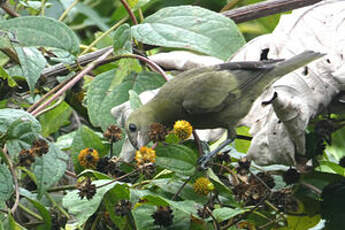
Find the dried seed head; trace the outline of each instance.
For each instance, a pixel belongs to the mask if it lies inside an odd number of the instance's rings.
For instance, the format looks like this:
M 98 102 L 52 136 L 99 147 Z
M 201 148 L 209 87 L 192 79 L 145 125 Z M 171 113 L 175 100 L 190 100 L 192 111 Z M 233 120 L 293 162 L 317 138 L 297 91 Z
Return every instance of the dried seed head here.
M 167 128 L 163 125 L 159 123 L 153 123 L 150 127 L 149 136 L 151 141 L 152 140 L 154 142 L 160 142 L 164 141 L 166 136 L 168 133 L 168 132 Z
M 154 212 L 152 216 L 154 220 L 154 224 L 166 227 L 170 226 L 173 222 L 173 217 L 175 216 L 171 213 L 173 212 L 171 208 L 169 206 L 165 207 L 159 206 L 156 211 L 157 212 Z
M 119 127 L 115 125 L 112 125 L 107 128 L 107 130 L 103 133 L 105 134 L 103 134 L 105 138 L 109 140 L 111 142 L 116 142 L 122 139 L 122 131 Z
M 96 193 L 96 186 L 93 184 L 90 183 L 92 182 L 91 179 L 88 177 L 82 181 L 76 185 L 76 186 L 79 191 L 78 195 L 82 200 L 85 196 L 89 201 Z

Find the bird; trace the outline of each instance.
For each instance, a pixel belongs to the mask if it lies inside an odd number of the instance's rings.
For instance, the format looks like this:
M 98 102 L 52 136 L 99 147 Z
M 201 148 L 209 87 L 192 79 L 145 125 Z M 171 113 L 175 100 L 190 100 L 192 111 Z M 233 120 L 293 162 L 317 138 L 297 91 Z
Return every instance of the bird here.
M 218 152 L 233 141 L 236 136 L 235 127 L 238 122 L 248 113 L 253 103 L 263 92 L 267 88 L 275 81 L 281 77 L 323 56 L 324 54 L 308 50 L 286 60 L 282 59 L 275 60 L 271 59 L 260 61 L 231 62 L 205 67 L 195 68 L 181 73 L 163 85 L 156 96 L 150 101 L 132 112 L 125 123 L 125 130 L 132 145 L 137 149 L 145 145 L 150 142 L 149 134 L 151 124 L 158 123 L 171 128 L 176 120 L 185 120 L 189 122 L 194 129 L 202 129 L 225 128 L 228 132 L 226 140 L 217 148 L 211 152 L 204 154 L 197 160 L 201 168 L 207 168 L 208 161 Z

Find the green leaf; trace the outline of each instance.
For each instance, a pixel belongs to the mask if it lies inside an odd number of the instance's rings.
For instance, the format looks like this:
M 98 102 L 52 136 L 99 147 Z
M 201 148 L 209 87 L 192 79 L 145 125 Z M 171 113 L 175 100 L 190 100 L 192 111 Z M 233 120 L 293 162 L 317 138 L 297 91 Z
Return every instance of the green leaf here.
M 79 197 L 78 192 L 77 190 L 66 193 L 68 194 L 63 198 L 62 203 L 65 208 L 67 208 L 69 213 L 75 216 L 76 220 L 77 218 L 80 224 L 81 224 L 85 223 L 88 218 L 97 210 L 104 196 L 107 192 L 118 184 L 121 186 L 123 186 L 119 183 L 112 183 L 107 185 L 100 188 L 97 188 L 96 193 L 92 199 L 88 200 L 86 198 L 82 199 Z M 91 183 L 96 185 L 96 187 L 109 182 L 112 180 L 98 180 Z
M 60 104 L 55 108 L 47 112 L 40 116 L 40 121 L 42 128 L 42 135 L 45 137 L 49 136 L 50 134 L 54 133 L 59 130 L 60 127 L 67 125 L 70 123 L 69 118 L 70 117 L 72 113 L 72 108 L 65 102 L 63 102 Z
M 40 225 L 39 226 L 40 229 L 51 229 L 51 224 L 52 226 L 51 220 L 51 216 L 48 210 L 39 202 L 35 200 L 31 199 L 28 197 L 26 197 L 34 206 L 39 212 L 40 214 L 43 218 L 44 224 Z
M 8 150 L 11 156 L 18 154 L 22 149 L 29 148 L 34 140 L 36 139 L 41 129 L 39 122 L 30 114 L 22 110 L 14 109 L 0 109 L 0 137 L 4 135 L 4 136 Z
M 210 167 L 207 171 L 207 174 L 212 181 L 214 185 L 217 192 L 221 195 L 228 198 L 229 199 L 229 203 L 233 206 L 238 207 L 240 206 L 236 201 L 231 190 L 230 190 L 228 186 L 225 185 L 213 171 Z
M 131 29 L 128 23 L 122 25 L 115 30 L 113 38 L 114 38 L 113 49 L 114 47 L 114 53 L 115 55 L 119 55 L 123 54 L 132 53 L 132 42 Z
M 168 134 L 165 139 L 165 142 L 169 144 L 177 144 L 181 141 L 177 135 L 174 133 L 172 132 Z
M 115 123 L 115 119 L 110 113 L 110 109 L 125 102 L 129 99 L 128 91 L 131 89 L 139 94 L 144 91 L 154 89 L 160 87 L 165 81 L 159 74 L 151 72 L 142 72 L 138 74 L 133 73 L 126 77 L 122 83 L 113 88 L 113 82 L 116 81 L 116 71 L 112 70 L 98 75 L 90 84 L 87 92 L 88 108 L 88 113 L 91 121 L 94 126 L 100 126 L 104 130 L 110 125 Z
M 132 27 L 132 35 L 139 41 L 148 44 L 169 47 L 183 48 L 197 51 L 226 60 L 241 47 L 246 43 L 242 35 L 237 28 L 236 24 L 230 19 L 218 13 L 202 8 L 194 6 L 179 6 L 177 7 L 167 7 L 160 10 L 154 14 L 146 18 L 143 23 Z
M 320 161 L 319 164 L 318 169 L 323 172 L 336 173 L 342 176 L 345 176 L 345 168 L 341 167 L 339 164 L 332 162 L 322 160 L 324 161 Z
M 43 55 L 37 50 L 39 49 L 27 47 L 28 48 L 22 48 L 16 47 L 15 49 L 17 53 L 20 63 L 23 74 L 28 84 L 31 91 L 32 93 L 35 88 L 35 85 L 37 81 L 40 77 L 41 73 L 45 66 L 46 66 L 47 62 Z
M 104 145 L 100 136 L 92 130 L 86 126 L 81 126 L 78 130 L 75 135 L 72 143 L 71 154 L 75 169 L 76 172 L 79 173 L 83 171 L 83 167 L 79 164 L 78 157 L 80 151 L 86 148 L 92 148 L 98 151 L 98 152 L 100 156 L 101 157 L 108 153 L 109 146 Z
M 338 160 L 340 160 L 344 155 L 345 157 L 345 128 L 342 128 L 332 134 L 332 145 L 327 145 L 326 151 L 331 154 Z
M 187 147 L 180 145 L 175 144 L 171 144 L 166 146 L 159 146 L 155 149 L 157 154 L 157 158 L 156 162 L 158 166 L 171 170 L 180 175 L 185 176 L 190 176 L 194 174 L 196 167 L 195 168 L 197 158 L 197 154 Z
M 129 98 L 131 109 L 135 110 L 136 109 L 142 106 L 142 103 L 138 95 L 135 91 L 131 90 L 129 90 Z
M 14 33 L 16 38 L 19 42 L 21 46 L 42 46 L 60 48 L 68 51 L 73 54 L 77 54 L 79 51 L 79 42 L 78 38 L 74 32 L 70 28 L 64 24 L 52 18 L 41 16 L 24 16 L 6 20 L 0 21 L 0 29 Z
M 49 148 L 49 152 L 45 154 L 41 157 L 36 157 L 33 166 L 33 171 L 36 177 L 37 181 L 38 193 L 39 197 L 41 197 L 45 191 L 61 179 L 67 167 L 66 162 L 68 160 L 68 156 L 64 153 L 52 143 L 50 143 Z
M 56 146 L 60 148 L 60 149 L 66 151 L 64 150 L 69 150 L 72 146 L 73 140 L 76 133 L 76 131 L 74 131 L 67 134 L 63 135 L 62 135 L 58 137 L 56 142 L 55 143 Z
M 218 222 L 221 222 L 229 219 L 238 215 L 247 212 L 245 211 L 249 211 L 246 209 L 242 209 L 238 208 L 234 209 L 226 207 L 222 208 L 214 209 L 212 213 L 213 213 L 214 217 L 216 218 Z
M 183 184 L 183 182 L 181 181 L 176 180 L 176 178 L 170 179 L 171 178 L 167 179 L 162 179 L 152 180 L 151 183 L 157 186 L 164 191 L 168 193 L 175 194 L 176 194 Z M 199 195 L 194 192 L 193 188 L 190 184 L 186 184 L 182 190 L 179 194 L 179 197 L 183 198 L 185 200 L 191 200 L 195 201 L 199 203 L 206 203 L 208 199 L 208 197 Z
M 7 73 L 5 69 L 2 69 L 4 68 L 0 66 L 0 78 L 5 79 L 3 80 L 7 80 L 8 85 L 11 87 L 13 87 L 17 85 L 16 81 Z
M 118 184 L 108 192 L 105 194 L 104 198 L 104 202 L 107 210 L 111 219 L 116 225 L 120 229 L 124 229 L 124 227 L 126 223 L 126 218 L 118 216 L 115 212 L 114 204 L 116 204 L 121 200 L 129 200 L 130 198 L 130 192 L 127 186 Z
M 3 164 L 0 164 L 0 182 L 1 180 L 0 189 L 0 201 L 1 203 L 8 200 L 12 195 L 14 191 L 14 187 L 13 180 L 12 176 L 7 166 Z
M 95 25 L 99 27 L 102 31 L 106 31 L 110 28 L 109 27 L 106 23 L 109 19 L 104 17 L 102 17 L 98 14 L 96 10 L 89 6 L 81 2 L 79 2 L 75 7 L 79 14 L 80 13 L 87 17 L 86 21 L 85 19 L 82 25 L 85 26 L 90 26 Z

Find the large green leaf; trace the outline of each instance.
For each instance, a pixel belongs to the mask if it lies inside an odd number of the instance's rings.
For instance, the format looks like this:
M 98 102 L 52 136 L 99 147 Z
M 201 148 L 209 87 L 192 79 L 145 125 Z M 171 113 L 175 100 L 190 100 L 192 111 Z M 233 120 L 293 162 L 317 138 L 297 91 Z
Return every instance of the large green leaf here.
M 72 113 L 72 109 L 66 102 L 62 102 L 62 103 L 52 110 L 49 111 L 40 116 L 40 122 L 42 126 L 42 135 L 46 137 L 55 132 L 59 130 L 60 127 L 67 125 L 70 123 L 69 118 Z
M 0 164 L 0 182 L 1 180 L 0 189 L 0 201 L 1 203 L 8 200 L 12 195 L 14 191 L 13 179 L 11 174 L 7 166 L 3 164 Z
M 60 180 L 64 173 L 67 167 L 66 162 L 68 160 L 68 156 L 64 153 L 57 147 L 51 143 L 49 147 L 49 152 L 45 154 L 41 157 L 36 157 L 33 166 L 33 171 L 36 177 L 39 196 L 42 196 L 45 191 L 51 186 Z
M 62 23 L 52 18 L 41 16 L 22 16 L 24 17 L 19 17 L 8 20 L 4 20 L 0 22 L 0 29 L 14 33 L 16 38 L 22 46 L 42 46 L 60 48 L 68 51 L 71 53 L 75 54 L 79 52 L 79 42 L 78 38 L 75 34 L 69 27 Z
M 146 18 L 143 23 L 132 27 L 132 34 L 137 40 L 147 44 L 163 46 L 189 49 L 197 51 L 226 60 L 235 52 L 244 45 L 245 41 L 242 35 L 237 28 L 236 24 L 230 19 L 222 15 L 206 9 L 194 6 L 180 6 L 176 7 L 170 7 L 164 8 L 152 15 Z
M 115 119 L 110 113 L 111 108 L 115 106 L 123 103 L 127 101 L 129 97 L 128 91 L 131 89 L 139 94 L 144 91 L 154 89 L 160 87 L 165 81 L 162 76 L 156 73 L 150 72 L 142 72 L 138 74 L 133 73 L 126 77 L 122 83 L 114 87 L 113 82 L 117 81 L 117 72 L 113 70 L 106 72 L 99 75 L 92 81 L 90 85 L 87 93 L 88 107 L 88 113 L 91 121 L 94 126 L 100 126 L 104 130 L 110 125 L 115 123 Z
M 33 199 L 31 199 L 28 197 L 26 197 L 34 206 L 39 212 L 42 217 L 43 217 L 43 222 L 45 222 L 36 229 L 51 229 L 51 224 L 52 226 L 51 220 L 51 216 L 49 212 L 46 207 L 45 207 L 39 202 Z
M 114 42 L 113 46 L 115 55 L 119 55 L 128 53 L 132 53 L 132 42 L 131 29 L 129 25 L 130 24 L 124 24 L 115 30 L 113 38 L 114 38 Z
M 222 222 L 238 215 L 243 213 L 247 211 L 246 209 L 242 209 L 238 208 L 234 209 L 232 208 L 224 207 L 222 208 L 218 208 L 214 210 L 213 209 L 213 214 L 215 218 L 216 218 L 218 222 Z
M 41 72 L 44 68 L 45 67 L 47 62 L 43 55 L 36 48 L 28 47 L 22 48 L 18 47 L 14 50 L 16 50 L 20 63 L 21 68 L 23 72 L 23 74 L 28 84 L 31 91 L 35 90 L 35 85 L 38 79 L 40 78 Z
M 30 148 L 32 141 L 36 139 L 41 129 L 39 122 L 30 114 L 22 110 L 14 109 L 0 109 L 0 136 L 4 135 L 5 141 L 6 139 L 7 148 L 11 156 L 18 154 L 21 150 L 26 148 Z
M 163 179 L 152 180 L 151 183 L 157 186 L 167 193 L 171 193 L 171 197 L 178 192 L 178 191 L 182 186 L 184 181 L 176 180 L 176 178 L 165 178 Z M 195 192 L 190 184 L 186 184 L 180 192 L 178 196 L 182 198 L 185 200 L 191 200 L 195 201 L 199 203 L 206 203 L 208 199 L 208 197 L 199 195 L 195 193 Z
M 75 217 L 79 222 L 81 224 L 85 223 L 88 218 L 97 210 L 104 196 L 107 192 L 113 188 L 116 190 L 119 189 L 123 191 L 121 187 L 125 186 L 118 183 L 112 183 L 97 189 L 96 193 L 92 199 L 88 200 L 85 198 L 81 199 L 78 194 L 78 190 L 72 191 L 67 193 L 67 195 L 63 198 L 62 203 L 65 208 L 67 208 L 69 213 L 75 216 Z M 91 183 L 96 185 L 96 187 L 111 181 L 112 180 L 98 180 Z
M 157 162 L 156 160 L 157 165 L 163 168 L 169 169 L 169 170 L 173 171 L 179 175 L 185 176 L 189 176 L 193 175 L 196 169 L 197 154 L 186 146 L 174 144 L 171 144 L 166 146 L 157 146 L 156 150 L 157 156 Z

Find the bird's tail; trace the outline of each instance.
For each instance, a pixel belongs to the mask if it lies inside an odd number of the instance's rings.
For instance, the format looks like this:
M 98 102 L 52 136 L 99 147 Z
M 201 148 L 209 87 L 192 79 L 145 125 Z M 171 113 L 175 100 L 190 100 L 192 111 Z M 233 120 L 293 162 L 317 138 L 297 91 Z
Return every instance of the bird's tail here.
M 289 59 L 274 64 L 274 68 L 272 69 L 270 74 L 271 74 L 277 77 L 282 76 L 291 72 L 299 68 L 304 66 L 313 61 L 325 55 L 325 54 L 320 53 L 312 51 L 305 51 Z

